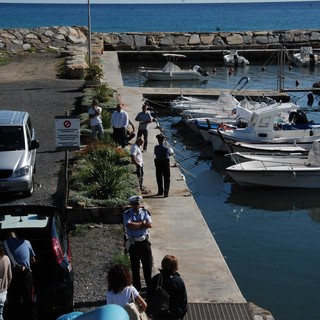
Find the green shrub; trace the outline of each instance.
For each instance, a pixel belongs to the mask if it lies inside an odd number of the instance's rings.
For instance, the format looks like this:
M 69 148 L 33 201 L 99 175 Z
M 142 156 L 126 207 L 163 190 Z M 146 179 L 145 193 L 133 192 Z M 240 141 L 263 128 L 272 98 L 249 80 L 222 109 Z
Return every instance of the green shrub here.
M 97 204 L 109 207 L 122 206 L 127 204 L 127 199 L 135 192 L 137 184 L 137 180 L 133 178 L 133 169 L 130 165 L 130 160 L 128 150 L 118 148 L 111 144 L 106 144 L 103 142 L 97 142 L 89 145 L 82 151 L 78 153 L 73 164 L 71 177 L 69 183 L 70 189 L 75 191 L 70 193 L 69 202 L 85 202 L 86 204 L 97 205 Z
M 103 76 L 103 72 L 102 68 L 98 65 L 94 64 L 90 63 L 92 64 L 89 64 L 88 68 L 85 69 L 84 74 L 84 79 L 87 80 L 100 80 Z

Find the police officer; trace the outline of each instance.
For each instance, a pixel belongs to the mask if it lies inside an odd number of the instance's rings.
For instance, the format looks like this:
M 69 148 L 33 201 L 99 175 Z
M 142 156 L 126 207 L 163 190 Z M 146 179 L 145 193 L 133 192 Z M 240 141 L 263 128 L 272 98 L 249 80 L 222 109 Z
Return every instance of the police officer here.
M 152 255 L 151 244 L 149 240 L 149 229 L 152 228 L 152 220 L 149 212 L 146 209 L 139 207 L 142 200 L 142 196 L 132 196 L 129 200 L 131 208 L 125 211 L 123 215 L 124 227 L 125 225 L 127 239 L 126 244 L 126 248 L 129 253 L 131 264 L 133 282 L 133 286 L 139 291 L 141 291 L 140 266 L 140 262 L 141 260 L 144 277 L 147 287 L 148 287 L 151 281 L 152 271 Z
M 157 195 L 164 195 L 164 197 L 168 197 L 170 185 L 170 161 L 169 157 L 173 153 L 172 149 L 165 144 L 165 138 L 163 134 L 159 134 L 155 136 L 158 140 L 158 144 L 154 148 L 156 173 L 156 178 L 158 189 Z

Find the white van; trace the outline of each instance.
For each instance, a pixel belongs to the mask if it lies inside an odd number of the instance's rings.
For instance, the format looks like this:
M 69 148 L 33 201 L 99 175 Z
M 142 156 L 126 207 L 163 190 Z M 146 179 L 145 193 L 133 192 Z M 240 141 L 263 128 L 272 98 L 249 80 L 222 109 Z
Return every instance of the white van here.
M 36 150 L 39 146 L 39 142 L 35 138 L 35 131 L 33 127 L 29 113 L 21 111 L 4 110 L 0 110 L 0 192 L 21 192 L 26 196 L 31 196 L 33 192 L 34 188 L 33 174 L 35 170 Z

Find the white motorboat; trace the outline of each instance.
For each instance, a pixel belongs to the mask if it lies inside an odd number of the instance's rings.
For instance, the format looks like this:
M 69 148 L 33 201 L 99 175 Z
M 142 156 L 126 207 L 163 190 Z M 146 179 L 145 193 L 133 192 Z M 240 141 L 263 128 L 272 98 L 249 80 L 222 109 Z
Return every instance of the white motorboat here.
M 182 101 L 174 100 L 169 103 L 171 109 L 177 113 L 178 114 L 179 114 L 185 110 L 204 109 L 211 108 L 212 104 L 216 104 L 217 103 L 217 99 L 200 99 L 194 98 L 196 99 Z
M 237 141 L 226 141 L 229 152 L 236 152 L 250 154 L 285 154 L 300 153 L 304 154 L 309 152 L 313 142 L 299 143 L 298 145 L 295 143 L 249 143 Z
M 298 106 L 290 102 L 288 103 L 273 103 L 269 105 L 253 111 L 252 117 L 245 128 L 230 129 L 228 128 L 220 128 L 217 130 L 208 130 L 211 137 L 212 145 L 215 151 L 228 151 L 226 142 L 235 141 L 250 143 L 287 144 L 313 143 L 312 142 L 320 137 L 320 124 L 316 124 L 309 122 L 302 110 L 297 110 Z
M 226 169 L 227 174 L 239 185 L 248 186 L 261 186 L 293 188 L 320 188 L 320 143 L 318 140 L 313 142 L 312 148 L 310 150 L 307 158 L 303 157 L 299 158 L 285 158 L 281 157 L 277 159 L 261 160 L 254 160 L 245 162 L 241 162 L 231 166 Z
M 320 64 L 320 59 L 319 55 L 315 54 L 311 46 L 304 46 L 302 47 L 301 47 L 299 52 L 293 54 L 293 61 L 299 66 L 304 66 L 302 67 L 310 66 L 314 66 Z
M 211 142 L 209 134 L 209 130 L 212 129 L 217 129 L 220 124 L 228 122 L 229 125 L 233 125 L 235 126 L 237 121 L 236 118 L 234 118 L 217 116 L 213 118 L 194 118 L 186 119 L 185 122 L 186 125 L 197 134 L 201 135 L 204 139 L 207 142 Z
M 233 67 L 242 66 L 246 66 L 250 64 L 248 60 L 244 57 L 241 55 L 239 55 L 238 50 L 234 49 L 232 49 L 227 53 L 223 55 L 224 64 L 227 66 L 235 66 Z
M 283 152 L 275 153 L 263 153 L 239 152 L 229 153 L 224 156 L 229 157 L 233 160 L 233 162 L 236 164 L 243 162 L 250 161 L 276 162 L 287 163 L 300 163 L 302 159 L 306 160 L 308 157 L 308 152 L 306 151 L 304 152 L 282 153 Z
M 185 109 L 180 113 L 182 120 L 193 118 L 213 118 L 218 115 L 220 116 L 227 117 L 233 113 L 234 113 L 235 108 L 241 103 L 229 93 L 224 91 L 222 91 L 217 99 L 211 103 L 203 107 L 194 108 L 190 109 Z
M 191 69 L 181 69 L 177 64 L 178 59 L 182 58 L 186 58 L 186 56 L 181 54 L 176 54 L 166 53 L 162 55 L 167 58 L 167 62 L 163 69 L 157 69 L 144 67 L 140 67 L 139 71 L 146 79 L 151 80 L 167 81 L 188 80 L 201 80 L 205 79 L 208 75 L 207 71 L 202 70 L 200 66 L 196 65 Z

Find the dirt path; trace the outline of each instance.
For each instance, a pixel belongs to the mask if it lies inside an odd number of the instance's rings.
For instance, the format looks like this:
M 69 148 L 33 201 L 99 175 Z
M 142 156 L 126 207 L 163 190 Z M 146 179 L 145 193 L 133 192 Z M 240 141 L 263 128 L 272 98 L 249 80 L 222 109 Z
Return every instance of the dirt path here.
M 28 53 L 22 56 L 16 56 L 12 58 L 12 62 L 9 63 L 0 67 L 0 83 L 5 83 L 18 81 L 39 80 L 51 80 L 56 78 L 57 70 L 57 66 L 62 59 L 63 58 L 54 58 L 52 54 L 48 53 Z

